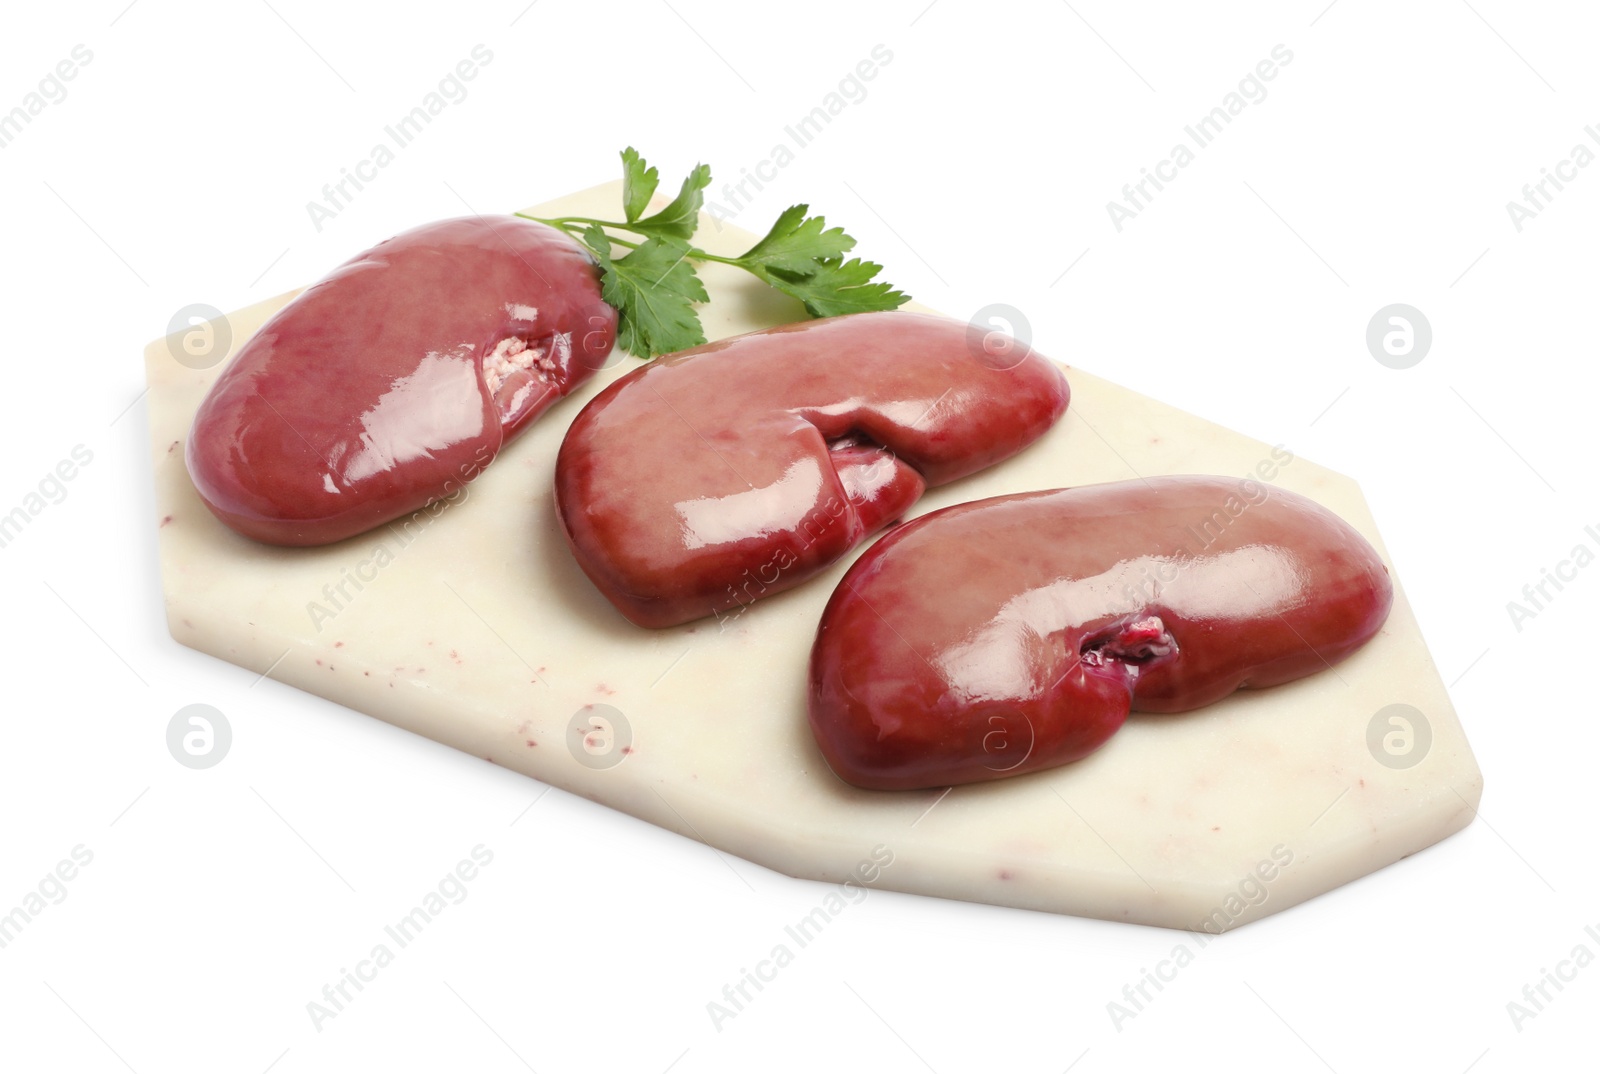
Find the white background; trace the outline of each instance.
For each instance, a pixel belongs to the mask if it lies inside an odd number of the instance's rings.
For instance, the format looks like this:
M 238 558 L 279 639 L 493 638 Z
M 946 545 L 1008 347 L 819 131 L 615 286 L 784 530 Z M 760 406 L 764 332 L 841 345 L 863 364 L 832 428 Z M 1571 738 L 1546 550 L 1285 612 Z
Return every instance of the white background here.
M 94 459 L 0 556 L 9 680 L 1 770 L 0 910 L 16 904 L 79 843 L 94 859 L 0 955 L 0 1067 L 83 1071 L 588 1070 L 1112 1070 L 1467 1071 L 1592 1068 L 1600 969 L 1588 967 L 1520 1028 L 1506 1006 L 1581 944 L 1600 955 L 1600 872 L 1595 856 L 1594 567 L 1517 629 L 1506 608 L 1600 524 L 1592 474 L 1598 166 L 1586 169 L 1518 232 L 1505 207 L 1600 124 L 1595 14 L 1579 5 L 1348 0 L 1218 5 L 895 0 L 789 4 L 459 0 L 425 10 L 285 1 L 14 4 L 0 42 L 0 112 L 15 106 L 80 43 L 94 58 L 0 155 L 8 348 L 1 514 L 81 443 Z M 140 349 L 189 303 L 233 309 L 306 283 L 377 239 L 436 217 L 514 209 L 615 177 L 617 150 L 636 144 L 672 183 L 698 160 L 724 180 L 754 166 L 879 43 L 894 58 L 737 220 L 754 231 L 801 199 L 849 228 L 898 286 L 957 317 L 1001 301 L 1023 310 L 1040 350 L 1354 476 L 1361 482 L 1486 775 L 1482 814 L 1466 831 L 1407 861 L 1212 943 L 1137 1017 L 1116 1027 L 1106 1008 L 1183 934 L 874 891 L 719 1030 L 705 1008 L 825 892 L 533 782 L 174 644 L 166 633 L 157 574 Z M 305 1006 L 478 843 L 495 853 L 468 896 L 319 1032 Z M 479 43 L 495 57 L 454 104 L 319 233 L 305 209 Z M 1119 233 L 1105 208 L 1280 43 L 1294 58 L 1224 133 Z M 167 720 L 194 701 L 226 712 L 235 742 L 218 768 L 191 772 L 166 752 Z M 1393 302 L 1414 304 L 1433 324 L 1433 349 L 1413 369 L 1386 369 L 1366 349 L 1367 320 Z

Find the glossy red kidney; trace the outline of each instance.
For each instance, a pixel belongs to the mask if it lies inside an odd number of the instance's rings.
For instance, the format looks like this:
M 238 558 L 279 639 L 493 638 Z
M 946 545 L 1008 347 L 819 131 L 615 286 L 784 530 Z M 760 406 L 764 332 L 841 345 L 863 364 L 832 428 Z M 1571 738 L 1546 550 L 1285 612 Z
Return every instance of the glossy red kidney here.
M 1106 742 L 1132 710 L 1171 714 L 1210 704 L 1241 688 L 1267 687 L 1326 670 L 1377 634 L 1389 611 L 1394 593 L 1386 568 L 1371 545 L 1339 517 L 1305 497 L 1254 482 L 1203 476 L 1176 476 L 999 497 L 934 511 L 892 532 L 861 556 L 841 581 L 823 614 L 811 657 L 808 696 L 810 726 L 829 765 L 846 782 L 872 789 L 926 788 L 998 778 L 1076 761 Z
M 757 599 L 789 588 L 820 572 L 917 500 L 925 488 L 948 482 L 1011 456 L 1045 432 L 1067 407 L 1069 388 L 1058 366 L 1021 346 L 1001 367 L 972 340 L 969 325 L 943 317 L 888 311 L 807 321 L 724 340 L 657 360 L 614 383 L 589 403 L 572 424 L 557 459 L 555 487 L 559 515 L 577 562 L 602 593 L 636 625 L 667 626 L 715 614 L 725 623 Z
M 203 500 L 218 518 L 243 535 L 278 545 L 318 545 L 340 540 L 414 511 L 434 499 L 455 492 L 490 463 L 505 442 L 604 363 L 615 339 L 616 313 L 600 297 L 597 269 L 584 249 L 553 228 L 513 216 L 457 218 L 421 226 L 379 244 L 342 265 L 279 311 L 245 344 L 217 380 L 197 412 L 185 452 L 188 469 Z

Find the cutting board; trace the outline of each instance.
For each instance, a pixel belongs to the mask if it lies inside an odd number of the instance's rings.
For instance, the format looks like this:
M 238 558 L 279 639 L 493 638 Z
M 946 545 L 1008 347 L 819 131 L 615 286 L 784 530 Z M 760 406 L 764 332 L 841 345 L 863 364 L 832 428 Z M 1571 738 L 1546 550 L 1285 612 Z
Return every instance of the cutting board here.
M 460 500 L 330 547 L 288 550 L 254 543 L 227 530 L 204 508 L 185 471 L 182 448 L 195 410 L 225 362 L 202 366 L 171 336 L 146 348 L 161 573 L 171 634 L 181 643 L 795 877 L 1205 932 L 1221 932 L 1286 908 L 1410 855 L 1468 824 L 1481 796 L 1481 775 L 1397 576 L 1395 605 L 1382 634 L 1343 664 L 1293 684 L 1243 693 L 1188 715 L 1136 716 L 1095 755 L 1062 768 L 950 790 L 872 793 L 843 784 L 824 763 L 806 726 L 804 672 L 819 613 L 853 556 L 801 587 L 757 603 L 734 620 L 647 631 L 627 623 L 584 578 L 564 544 L 551 499 L 554 458 L 569 421 L 601 388 L 640 364 L 623 353 L 511 444 Z M 923 497 L 910 516 L 989 495 L 1169 474 L 1272 475 L 1270 485 L 1308 495 L 1348 520 L 1388 558 L 1356 482 L 1299 457 L 1274 466 L 1274 448 L 1068 366 L 1073 401 L 1065 419 L 1021 456 Z M 712 300 L 701 313 L 711 339 L 798 319 L 800 308 L 731 267 L 701 269 Z M 621 201 L 618 182 L 535 207 L 536 215 L 614 216 Z M 294 295 L 289 293 L 226 316 L 232 352 Z M 698 241 L 713 253 L 738 254 L 756 237 L 706 217 Z

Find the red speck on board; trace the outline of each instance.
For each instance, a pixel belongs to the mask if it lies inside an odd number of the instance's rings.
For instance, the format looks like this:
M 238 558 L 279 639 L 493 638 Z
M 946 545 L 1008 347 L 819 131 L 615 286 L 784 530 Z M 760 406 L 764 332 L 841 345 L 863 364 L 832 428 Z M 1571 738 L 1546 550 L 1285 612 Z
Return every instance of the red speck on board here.
M 159 528 L 165 527 L 173 521 L 173 515 L 167 515 L 161 520 Z
M 539 744 L 534 740 L 529 738 L 526 742 L 526 746 L 531 748 L 536 746 Z

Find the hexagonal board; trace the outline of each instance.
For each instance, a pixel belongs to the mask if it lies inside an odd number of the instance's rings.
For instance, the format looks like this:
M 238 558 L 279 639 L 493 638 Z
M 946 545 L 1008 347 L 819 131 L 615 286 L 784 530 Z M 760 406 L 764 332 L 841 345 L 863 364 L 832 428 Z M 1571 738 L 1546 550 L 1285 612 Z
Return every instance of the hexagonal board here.
M 197 498 L 181 450 L 195 410 L 223 363 L 198 371 L 175 360 L 172 339 L 146 349 L 162 576 L 171 632 L 179 642 L 793 876 L 843 882 L 874 854 L 893 859 L 873 883 L 900 891 L 1162 926 L 1220 931 L 1288 907 L 1414 853 L 1466 825 L 1481 795 L 1481 775 L 1401 586 L 1383 633 L 1336 669 L 1179 716 L 1135 716 L 1102 750 L 1075 765 L 945 792 L 867 792 L 832 776 L 813 742 L 804 712 L 806 662 L 819 614 L 851 558 L 803 586 L 755 604 L 724 630 L 713 620 L 653 632 L 629 625 L 585 579 L 565 546 L 551 501 L 553 459 L 570 418 L 606 384 L 639 364 L 623 355 L 509 446 L 461 502 L 326 548 L 284 549 L 252 543 L 220 525 Z M 1044 439 L 1014 459 L 925 496 L 911 514 L 990 495 L 1174 473 L 1254 474 L 1271 447 L 1070 367 L 1071 410 Z M 795 319 L 799 309 L 734 269 L 712 265 L 701 272 L 713 299 L 702 313 L 712 339 Z M 1324 503 L 1384 550 L 1362 495 L 1352 480 L 1299 458 L 1279 467 L 1273 482 Z M 632 740 L 596 767 L 572 721 L 596 703 L 622 712 Z M 1426 722 L 1432 744 L 1406 756 L 1405 727 L 1379 721 L 1394 753 L 1368 743 L 1375 716 L 1389 705 L 1410 705 Z M 621 202 L 615 182 L 538 207 L 538 215 L 610 215 Z M 287 294 L 228 316 L 234 349 L 293 296 Z M 754 236 L 706 219 L 700 239 L 712 252 L 738 253 Z

